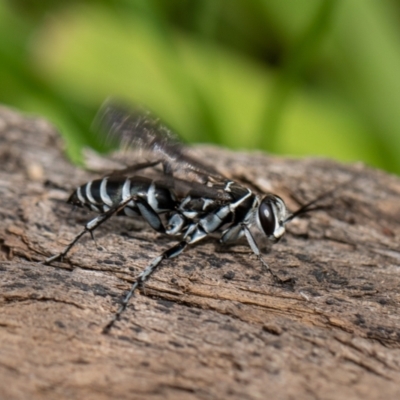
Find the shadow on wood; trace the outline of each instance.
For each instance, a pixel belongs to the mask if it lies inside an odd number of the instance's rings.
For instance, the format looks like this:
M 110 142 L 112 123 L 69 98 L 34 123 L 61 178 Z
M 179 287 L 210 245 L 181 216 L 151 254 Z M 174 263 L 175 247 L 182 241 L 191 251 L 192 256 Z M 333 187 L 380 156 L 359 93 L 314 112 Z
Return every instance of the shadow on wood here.
M 135 295 L 126 311 L 107 336 L 100 333 L 134 278 L 149 261 L 172 243 L 171 238 L 161 236 L 131 219 L 114 217 L 96 231 L 96 244 L 88 237 L 79 242 L 63 263 L 45 267 L 39 262 L 62 249 L 91 216 L 81 211 L 71 215 L 66 200 L 72 188 L 100 175 L 73 167 L 64 157 L 61 142 L 53 128 L 45 121 L 23 117 L 3 107 L 0 111 L 0 245 L 0 286 L 0 397 L 4 399 L 221 399 L 400 398 L 400 316 L 398 310 L 400 288 L 400 179 L 359 165 L 345 165 L 321 159 L 293 160 L 257 154 L 234 153 L 215 148 L 197 148 L 197 152 L 215 163 L 220 170 L 234 179 L 241 179 L 260 191 L 271 191 L 283 197 L 291 210 L 346 180 L 358 175 L 353 184 L 337 193 L 329 210 L 319 211 L 292 222 L 284 239 L 273 247 L 265 257 L 277 274 L 295 279 L 294 287 L 276 285 L 262 269 L 246 245 L 223 248 L 211 240 L 193 247 L 177 258 L 169 261 L 149 280 L 145 293 Z M 110 167 L 109 159 L 92 158 L 92 169 Z

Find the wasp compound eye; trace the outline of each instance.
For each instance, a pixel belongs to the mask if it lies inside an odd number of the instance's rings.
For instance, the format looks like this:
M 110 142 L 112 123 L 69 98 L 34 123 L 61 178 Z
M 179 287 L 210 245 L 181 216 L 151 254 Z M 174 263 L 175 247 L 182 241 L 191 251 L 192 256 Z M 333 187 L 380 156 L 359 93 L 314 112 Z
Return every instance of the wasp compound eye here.
M 271 203 L 269 199 L 264 199 L 261 203 L 259 208 L 258 209 L 258 215 L 260 219 L 261 226 L 264 232 L 267 236 L 271 236 L 274 234 L 275 228 L 275 217 L 274 210 Z
M 269 237 L 273 236 L 275 229 L 276 223 L 276 219 L 273 207 L 269 198 L 265 198 L 261 203 L 258 211 L 260 223 L 265 235 Z
M 271 194 L 267 194 L 262 200 L 259 206 L 258 211 L 258 221 L 259 227 L 270 240 L 277 241 L 282 237 L 285 232 L 285 228 L 284 226 L 287 215 L 287 210 L 285 204 L 282 199 L 278 196 Z

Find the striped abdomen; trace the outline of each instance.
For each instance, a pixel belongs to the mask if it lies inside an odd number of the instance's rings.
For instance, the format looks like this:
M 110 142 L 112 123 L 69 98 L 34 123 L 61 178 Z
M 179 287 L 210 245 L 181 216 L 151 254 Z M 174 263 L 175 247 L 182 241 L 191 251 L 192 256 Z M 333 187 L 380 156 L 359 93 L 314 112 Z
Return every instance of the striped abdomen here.
M 72 194 L 68 200 L 69 203 L 79 206 L 85 206 L 94 211 L 100 213 L 106 212 L 111 208 L 117 206 L 122 202 L 133 196 L 139 198 L 144 201 L 158 214 L 174 210 L 176 205 L 176 200 L 174 195 L 167 188 L 161 187 L 155 182 L 148 178 L 136 176 L 132 178 L 124 177 L 108 177 L 91 181 L 77 188 Z M 137 216 L 141 214 L 134 199 L 131 200 L 119 214 L 130 216 Z

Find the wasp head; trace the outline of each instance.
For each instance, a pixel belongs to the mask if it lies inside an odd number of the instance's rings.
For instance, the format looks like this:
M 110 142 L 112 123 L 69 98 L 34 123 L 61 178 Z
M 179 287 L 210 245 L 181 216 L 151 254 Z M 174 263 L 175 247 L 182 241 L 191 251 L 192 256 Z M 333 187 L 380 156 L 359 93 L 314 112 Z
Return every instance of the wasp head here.
M 285 225 L 289 213 L 283 200 L 279 196 L 268 194 L 261 200 L 258 210 L 256 219 L 258 225 L 261 230 L 271 241 L 276 242 L 282 237 L 285 232 Z

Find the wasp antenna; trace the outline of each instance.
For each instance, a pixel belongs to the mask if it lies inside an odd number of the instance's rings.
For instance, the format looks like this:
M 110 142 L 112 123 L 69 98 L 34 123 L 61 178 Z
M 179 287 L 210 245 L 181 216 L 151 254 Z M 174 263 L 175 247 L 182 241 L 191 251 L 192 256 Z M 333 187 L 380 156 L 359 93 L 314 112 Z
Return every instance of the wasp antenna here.
M 318 210 L 329 208 L 325 206 L 320 206 L 310 207 L 312 206 L 329 196 L 333 193 L 355 181 L 358 177 L 358 175 L 336 186 L 328 191 L 323 193 L 311 201 L 302 206 L 297 210 L 286 218 L 283 223 L 286 224 L 286 223 L 303 214 Z

